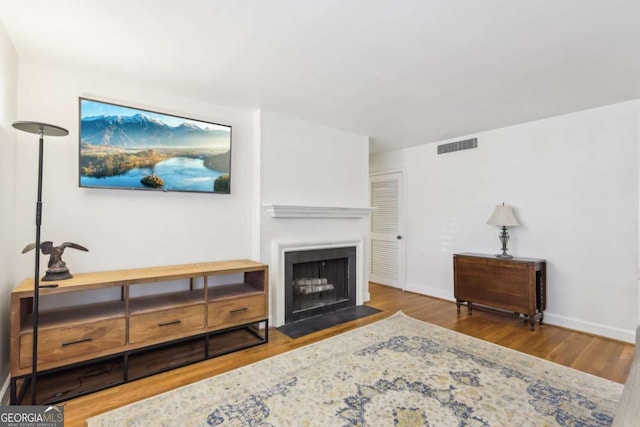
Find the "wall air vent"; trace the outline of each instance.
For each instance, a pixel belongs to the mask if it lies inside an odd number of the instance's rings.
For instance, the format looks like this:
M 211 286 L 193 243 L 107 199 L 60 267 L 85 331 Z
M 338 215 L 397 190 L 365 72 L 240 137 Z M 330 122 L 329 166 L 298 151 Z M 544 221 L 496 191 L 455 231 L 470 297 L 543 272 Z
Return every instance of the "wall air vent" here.
M 445 144 L 438 145 L 438 154 L 443 154 L 463 150 L 477 148 L 477 138 L 473 138 L 471 139 L 463 140 Z

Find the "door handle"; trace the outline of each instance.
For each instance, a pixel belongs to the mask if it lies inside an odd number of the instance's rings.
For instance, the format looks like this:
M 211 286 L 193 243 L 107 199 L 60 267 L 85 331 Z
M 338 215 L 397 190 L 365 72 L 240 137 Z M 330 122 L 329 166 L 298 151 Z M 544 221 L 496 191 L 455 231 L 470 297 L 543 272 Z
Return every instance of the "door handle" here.
M 397 235 L 396 238 L 398 240 L 402 240 L 402 235 Z

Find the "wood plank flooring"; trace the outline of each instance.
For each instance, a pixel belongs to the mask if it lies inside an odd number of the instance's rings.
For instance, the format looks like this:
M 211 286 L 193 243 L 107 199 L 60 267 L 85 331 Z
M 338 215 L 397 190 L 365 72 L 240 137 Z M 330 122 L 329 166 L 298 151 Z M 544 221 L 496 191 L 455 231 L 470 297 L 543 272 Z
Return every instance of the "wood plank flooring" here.
M 181 368 L 69 401 L 65 405 L 65 426 L 85 426 L 88 418 L 115 408 L 261 360 L 338 334 L 346 331 L 387 317 L 400 310 L 409 316 L 503 346 L 520 351 L 621 383 L 626 379 L 634 353 L 634 346 L 626 343 L 548 325 L 536 326 L 536 330 L 531 333 L 527 324 L 513 315 L 501 313 L 474 306 L 473 315 L 469 316 L 464 308 L 459 315 L 454 303 L 371 283 L 370 287 L 371 299 L 367 304 L 382 310 L 382 312 L 357 320 L 293 340 L 275 329 L 271 329 L 268 344 Z

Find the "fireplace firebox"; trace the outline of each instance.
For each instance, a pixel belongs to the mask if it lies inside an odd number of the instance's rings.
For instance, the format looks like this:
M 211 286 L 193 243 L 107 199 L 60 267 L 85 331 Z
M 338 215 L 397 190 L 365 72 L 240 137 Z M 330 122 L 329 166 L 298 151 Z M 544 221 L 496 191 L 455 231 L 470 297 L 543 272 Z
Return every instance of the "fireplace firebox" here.
M 288 323 L 356 305 L 356 247 L 342 247 L 338 248 L 307 250 L 285 252 L 285 323 Z

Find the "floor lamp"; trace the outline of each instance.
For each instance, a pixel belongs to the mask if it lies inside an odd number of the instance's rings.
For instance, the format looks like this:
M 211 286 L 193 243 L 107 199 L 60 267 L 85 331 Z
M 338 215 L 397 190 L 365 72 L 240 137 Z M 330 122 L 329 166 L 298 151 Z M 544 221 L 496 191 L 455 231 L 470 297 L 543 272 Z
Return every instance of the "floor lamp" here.
M 40 239 L 40 235 L 42 212 L 42 189 L 43 165 L 44 135 L 51 136 L 65 136 L 69 133 L 66 129 L 57 126 L 39 122 L 25 121 L 16 121 L 11 125 L 15 128 L 22 131 L 39 135 L 38 187 L 37 193 L 36 214 L 35 266 L 34 281 L 33 316 L 33 340 L 31 386 L 31 395 L 32 405 L 36 405 L 37 356 L 38 334 L 38 323 L 39 283 Z

